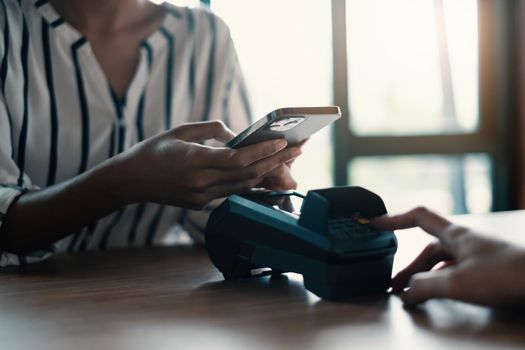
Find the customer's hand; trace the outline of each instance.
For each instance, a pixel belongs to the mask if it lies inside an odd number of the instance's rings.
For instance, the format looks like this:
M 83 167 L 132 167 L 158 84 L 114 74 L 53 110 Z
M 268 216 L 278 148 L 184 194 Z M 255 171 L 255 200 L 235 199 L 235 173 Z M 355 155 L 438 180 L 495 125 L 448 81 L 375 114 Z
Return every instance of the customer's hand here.
M 300 149 L 296 147 L 284 149 L 287 145 L 284 140 L 273 140 L 237 149 L 203 146 L 199 142 L 212 139 L 227 143 L 235 134 L 220 122 L 207 122 L 186 124 L 141 142 L 120 156 L 118 161 L 122 164 L 121 171 L 125 172 L 126 202 L 151 201 L 195 209 L 200 208 L 212 200 L 232 194 L 246 192 L 261 183 L 266 175 L 300 155 Z
M 525 250 L 502 241 L 490 238 L 468 228 L 456 225 L 425 208 L 417 208 L 404 214 L 393 216 L 382 216 L 371 221 L 377 229 L 392 230 L 419 227 L 433 236 L 437 237 L 437 241 L 427 246 L 413 262 L 395 276 L 392 281 L 393 292 L 400 292 L 404 302 L 408 304 L 418 304 L 432 298 L 447 298 L 485 305 L 497 305 L 521 303 L 525 302 Z

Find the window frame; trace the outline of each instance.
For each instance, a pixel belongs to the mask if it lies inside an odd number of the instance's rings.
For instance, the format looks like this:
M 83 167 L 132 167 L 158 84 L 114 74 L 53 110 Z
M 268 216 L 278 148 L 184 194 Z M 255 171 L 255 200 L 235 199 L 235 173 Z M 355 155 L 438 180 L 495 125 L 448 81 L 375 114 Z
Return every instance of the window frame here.
M 346 0 L 332 0 L 333 80 L 333 89 L 334 103 L 341 107 L 342 117 L 337 128 L 333 128 L 334 166 L 333 173 L 335 186 L 348 185 L 348 166 L 353 159 L 364 156 L 427 155 L 448 155 L 461 157 L 468 153 L 483 153 L 488 155 L 491 161 L 492 198 L 492 211 L 512 209 L 511 186 L 512 172 L 510 156 L 513 142 L 509 137 L 511 121 L 515 116 L 516 56 L 514 51 L 515 1 L 478 0 L 479 32 L 479 128 L 471 133 L 394 136 L 361 136 L 352 132 L 350 128 L 351 111 L 348 90 L 346 11 Z

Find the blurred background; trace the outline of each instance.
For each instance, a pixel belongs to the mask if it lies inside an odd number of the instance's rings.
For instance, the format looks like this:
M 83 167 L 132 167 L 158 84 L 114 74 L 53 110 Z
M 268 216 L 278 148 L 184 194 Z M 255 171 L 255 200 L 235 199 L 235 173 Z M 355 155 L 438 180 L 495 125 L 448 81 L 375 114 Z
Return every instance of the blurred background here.
M 304 148 L 303 156 L 294 163 L 293 174 L 298 181 L 300 191 L 337 185 L 359 185 L 375 191 L 382 196 L 389 212 L 398 212 L 423 204 L 445 214 L 480 213 L 521 207 L 521 164 L 518 160 L 520 144 L 517 96 L 520 90 L 517 81 L 519 47 L 515 45 L 517 27 L 515 15 L 519 1 L 474 0 L 299 0 L 194 0 L 171 2 L 184 6 L 208 6 L 229 25 L 245 77 L 255 121 L 277 107 L 338 104 L 344 115 L 334 127 L 315 134 Z

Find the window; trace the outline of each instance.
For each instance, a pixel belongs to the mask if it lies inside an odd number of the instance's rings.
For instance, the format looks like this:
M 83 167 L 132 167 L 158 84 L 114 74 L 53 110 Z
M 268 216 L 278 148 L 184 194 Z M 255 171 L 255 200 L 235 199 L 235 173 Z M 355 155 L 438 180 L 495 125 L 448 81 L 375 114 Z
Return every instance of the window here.
M 357 135 L 385 135 L 430 134 L 474 132 L 478 126 L 478 9 L 476 0 L 352 0 L 347 2 L 347 44 L 349 99 L 351 130 Z
M 355 138 L 368 135 L 398 136 L 385 143 L 393 145 L 402 142 L 402 135 L 455 134 L 477 133 L 479 123 L 478 102 L 478 71 L 478 5 L 476 0 L 353 0 L 346 3 L 346 25 L 348 77 L 349 132 Z M 408 209 L 416 204 L 425 204 L 445 213 L 488 212 L 492 204 L 491 194 L 466 186 L 467 180 L 490 188 L 490 159 L 482 154 L 478 156 L 410 155 L 353 157 L 348 161 L 348 182 L 365 186 L 377 191 L 396 211 Z M 418 141 L 409 146 L 416 150 Z
M 358 185 L 377 191 L 384 199 L 389 211 L 398 212 L 422 203 L 445 213 L 483 212 L 508 208 L 508 142 L 504 136 L 508 125 L 505 121 L 511 111 L 506 105 L 512 73 L 509 62 L 509 40 L 512 12 L 508 2 L 488 0 L 323 0 L 250 1 L 213 0 L 210 8 L 229 24 L 246 80 L 256 120 L 273 109 L 284 106 L 337 104 L 342 108 L 343 116 L 335 128 L 314 135 L 293 167 L 293 175 L 299 181 L 301 191 L 335 185 Z
M 483 213 L 489 211 L 492 203 L 491 182 L 491 165 L 488 156 L 484 154 L 468 154 L 464 155 L 411 155 L 356 157 L 348 165 L 349 181 L 355 184 L 364 186 L 380 194 L 390 210 L 398 212 L 411 209 L 417 204 L 428 206 L 445 213 Z
M 346 127 L 336 128 L 336 184 L 349 184 L 367 187 L 380 193 L 391 211 L 405 210 L 418 204 L 425 204 L 445 213 L 485 212 L 495 209 L 507 209 L 506 166 L 507 142 L 503 136 L 508 110 L 500 108 L 506 92 L 497 84 L 504 81 L 505 71 L 505 57 L 496 57 L 506 52 L 504 35 L 507 12 L 503 2 L 480 0 L 333 0 L 335 102 L 343 107 Z

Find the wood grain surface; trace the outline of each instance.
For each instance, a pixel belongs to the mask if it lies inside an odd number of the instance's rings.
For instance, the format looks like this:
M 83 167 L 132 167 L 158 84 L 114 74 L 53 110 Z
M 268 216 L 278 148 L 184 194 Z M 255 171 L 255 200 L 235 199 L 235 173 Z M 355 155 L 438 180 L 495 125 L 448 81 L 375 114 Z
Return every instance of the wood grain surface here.
M 521 310 L 494 310 L 446 300 L 431 301 L 416 309 L 406 311 L 397 296 L 388 294 L 336 303 L 323 301 L 304 289 L 300 275 L 290 274 L 275 278 L 268 277 L 231 282 L 226 282 L 210 262 L 203 248 L 172 247 L 166 248 L 120 250 L 116 251 L 57 255 L 44 262 L 21 268 L 8 268 L 0 271 L 0 349 L 402 349 L 525 349 L 525 319 Z M 457 217 L 456 220 L 509 239 L 524 245 L 525 211 L 500 214 Z M 395 271 L 410 261 L 431 238 L 415 229 L 398 234 L 401 245 L 396 258 Z

